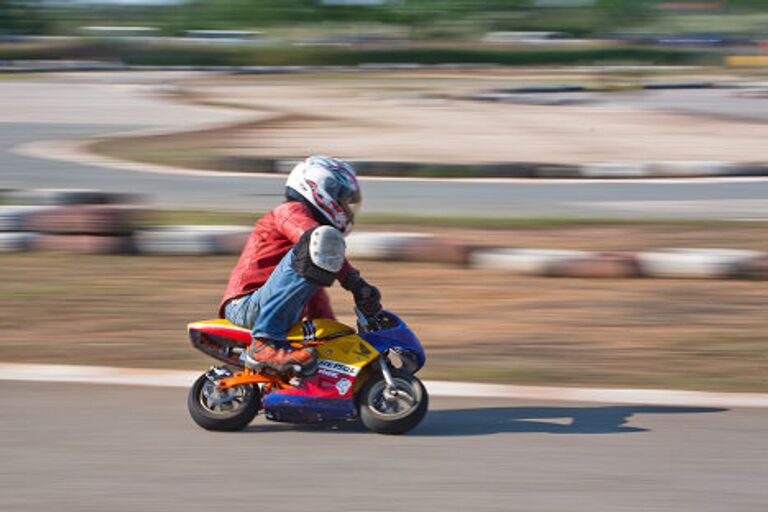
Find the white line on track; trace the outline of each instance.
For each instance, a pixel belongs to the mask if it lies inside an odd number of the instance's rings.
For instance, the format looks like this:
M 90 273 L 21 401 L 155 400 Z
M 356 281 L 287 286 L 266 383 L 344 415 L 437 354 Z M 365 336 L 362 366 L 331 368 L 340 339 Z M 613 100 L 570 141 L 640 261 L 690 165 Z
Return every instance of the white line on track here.
M 728 393 L 651 389 L 564 388 L 556 387 L 481 384 L 443 381 L 425 381 L 431 396 L 523 399 L 532 400 L 641 404 L 676 406 L 742 407 L 768 408 L 768 394 L 748 393 Z M 202 373 L 195 371 L 144 369 L 67 365 L 49 365 L 0 363 L 0 381 L 80 383 L 168 387 L 188 387 Z

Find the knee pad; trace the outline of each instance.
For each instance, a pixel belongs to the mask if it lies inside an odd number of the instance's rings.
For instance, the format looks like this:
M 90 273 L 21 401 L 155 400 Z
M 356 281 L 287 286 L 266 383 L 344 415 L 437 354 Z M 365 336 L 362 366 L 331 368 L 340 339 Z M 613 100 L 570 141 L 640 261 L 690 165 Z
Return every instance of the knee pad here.
M 346 244 L 342 232 L 330 226 L 320 226 L 307 231 L 301 238 L 294 248 L 294 259 L 292 267 L 300 275 L 317 284 L 324 286 L 330 286 L 335 279 L 336 275 L 344 264 Z

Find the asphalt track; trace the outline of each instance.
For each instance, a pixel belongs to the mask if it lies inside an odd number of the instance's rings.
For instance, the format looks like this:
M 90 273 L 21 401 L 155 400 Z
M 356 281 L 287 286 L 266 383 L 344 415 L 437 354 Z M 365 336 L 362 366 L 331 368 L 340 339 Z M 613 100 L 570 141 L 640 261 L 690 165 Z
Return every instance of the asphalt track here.
M 0 382 L 0 510 L 19 512 L 44 511 L 202 511 L 259 508 L 331 511 L 570 511 L 763 511 L 768 500 L 768 439 L 764 427 L 768 411 L 761 409 L 725 409 L 581 404 L 480 399 L 436 398 L 424 423 L 407 436 L 391 437 L 370 433 L 353 423 L 335 428 L 278 424 L 259 418 L 242 433 L 210 433 L 197 428 L 187 416 L 184 389 L 66 384 Z
M 0 385 L 0 511 L 201 511 L 255 508 L 372 512 L 399 510 L 440 511 L 632 511 L 763 512 L 768 502 L 768 437 L 765 432 L 768 410 L 604 405 L 495 399 L 435 398 L 425 422 L 409 436 L 390 437 L 371 434 L 352 424 L 337 428 L 278 425 L 258 419 L 246 433 L 216 434 L 199 430 L 187 416 L 184 389 L 2 381 Z M 147 194 L 162 207 L 264 210 L 281 200 L 281 178 L 191 176 L 135 172 L 20 156 L 11 150 L 20 144 L 43 140 L 82 138 L 155 125 L 140 118 L 153 112 L 124 95 L 114 100 L 115 89 L 82 90 L 56 85 L 56 105 L 68 94 L 75 107 L 55 112 L 46 103 L 32 109 L 29 102 L 44 99 L 43 85 L 22 84 L 18 97 L 9 101 L 8 84 L 0 84 L 0 188 L 90 188 Z M 554 215 L 737 218 L 768 218 L 768 182 L 568 183 L 476 183 L 367 181 L 366 211 L 464 215 Z M 94 104 L 93 112 L 83 111 L 81 95 Z M 126 112 L 104 114 L 118 103 Z
M 541 216 L 714 218 L 729 219 L 743 218 L 768 219 L 768 181 L 701 181 L 576 183 L 572 182 L 467 182 L 433 181 L 367 180 L 365 184 L 365 212 L 440 215 L 513 216 Z M 32 141 L 81 138 L 128 130 L 129 126 L 67 124 L 0 123 L 0 188 L 87 188 L 144 194 L 154 204 L 167 208 L 223 209 L 265 211 L 273 207 L 282 199 L 284 177 L 233 176 L 205 176 L 135 172 L 118 169 L 28 157 L 11 152 L 12 148 Z
M 171 103 L 154 94 L 164 79 L 150 74 L 126 75 L 96 75 L 60 76 L 43 81 L 37 80 L 0 82 L 0 188 L 86 188 L 145 194 L 153 204 L 162 207 L 263 211 L 271 208 L 282 199 L 284 177 L 164 174 L 141 172 L 19 155 L 13 149 L 32 142 L 86 138 L 145 128 L 184 129 L 203 123 L 235 122 L 243 117 L 243 112 Z M 512 181 L 449 181 L 365 180 L 365 212 L 376 213 L 479 216 L 561 216 L 661 218 L 768 219 L 768 179 L 748 180 L 683 180 L 618 182 Z

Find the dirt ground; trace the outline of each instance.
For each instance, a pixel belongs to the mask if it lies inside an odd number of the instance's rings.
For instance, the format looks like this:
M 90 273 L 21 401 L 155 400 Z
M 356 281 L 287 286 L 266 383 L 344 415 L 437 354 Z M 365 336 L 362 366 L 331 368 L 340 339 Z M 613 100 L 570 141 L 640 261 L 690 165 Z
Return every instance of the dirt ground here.
M 545 84 L 581 79 L 577 77 L 528 77 L 509 71 L 477 71 L 470 73 L 398 73 L 223 77 L 179 82 L 179 88 L 166 96 L 169 100 L 253 111 L 253 121 L 215 130 L 149 138 L 121 139 L 119 143 L 96 145 L 96 151 L 124 158 L 187 166 L 212 166 L 211 161 L 222 155 L 298 159 L 309 154 L 332 154 L 351 159 L 465 163 L 522 162 L 545 162 L 569 164 L 609 161 L 684 160 L 763 161 L 766 129 L 760 124 L 712 118 L 703 123 L 699 116 L 645 110 L 615 101 L 556 106 L 489 103 L 461 100 L 460 96 L 528 83 Z
M 401 315 L 422 339 L 429 354 L 425 377 L 528 384 L 663 387 L 715 390 L 768 391 L 768 318 L 765 314 L 768 288 L 763 282 L 730 281 L 554 279 L 516 276 L 447 266 L 356 261 L 365 276 L 382 288 L 386 307 Z M 191 348 L 184 329 L 188 322 L 213 317 L 235 257 L 196 257 L 85 256 L 36 253 L 0 256 L 0 360 L 168 368 L 203 369 L 211 362 Z M 496 237 L 496 244 L 506 238 L 510 245 L 559 247 L 610 248 L 624 228 L 598 227 L 496 231 L 453 230 L 452 234 L 463 239 Z M 732 246 L 767 249 L 765 226 L 742 224 L 730 229 L 702 231 L 697 241 L 708 244 L 725 241 Z M 681 230 L 644 234 L 640 226 L 633 232 L 624 231 L 622 242 L 645 247 L 686 239 Z M 341 321 L 353 322 L 350 297 L 336 285 L 330 291 Z M 576 240 L 600 241 L 579 245 Z

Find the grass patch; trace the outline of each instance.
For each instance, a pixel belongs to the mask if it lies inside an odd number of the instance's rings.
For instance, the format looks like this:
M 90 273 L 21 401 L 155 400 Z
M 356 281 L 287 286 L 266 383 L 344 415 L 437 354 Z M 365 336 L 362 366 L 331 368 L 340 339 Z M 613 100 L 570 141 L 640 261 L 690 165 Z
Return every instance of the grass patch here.
M 142 222 L 146 225 L 153 226 L 176 225 L 219 225 L 223 224 L 234 225 L 253 225 L 263 214 L 263 212 L 254 212 L 254 213 L 231 211 L 183 210 L 154 210 L 143 214 Z
M 725 221 L 665 219 L 625 219 L 574 217 L 488 217 L 410 215 L 394 214 L 360 214 L 359 225 L 391 225 L 424 226 L 513 230 L 521 229 L 525 230 L 556 229 L 574 227 L 618 227 L 627 226 L 656 228 L 657 227 L 689 229 L 714 228 L 723 228 L 753 226 L 755 223 L 735 221 Z

